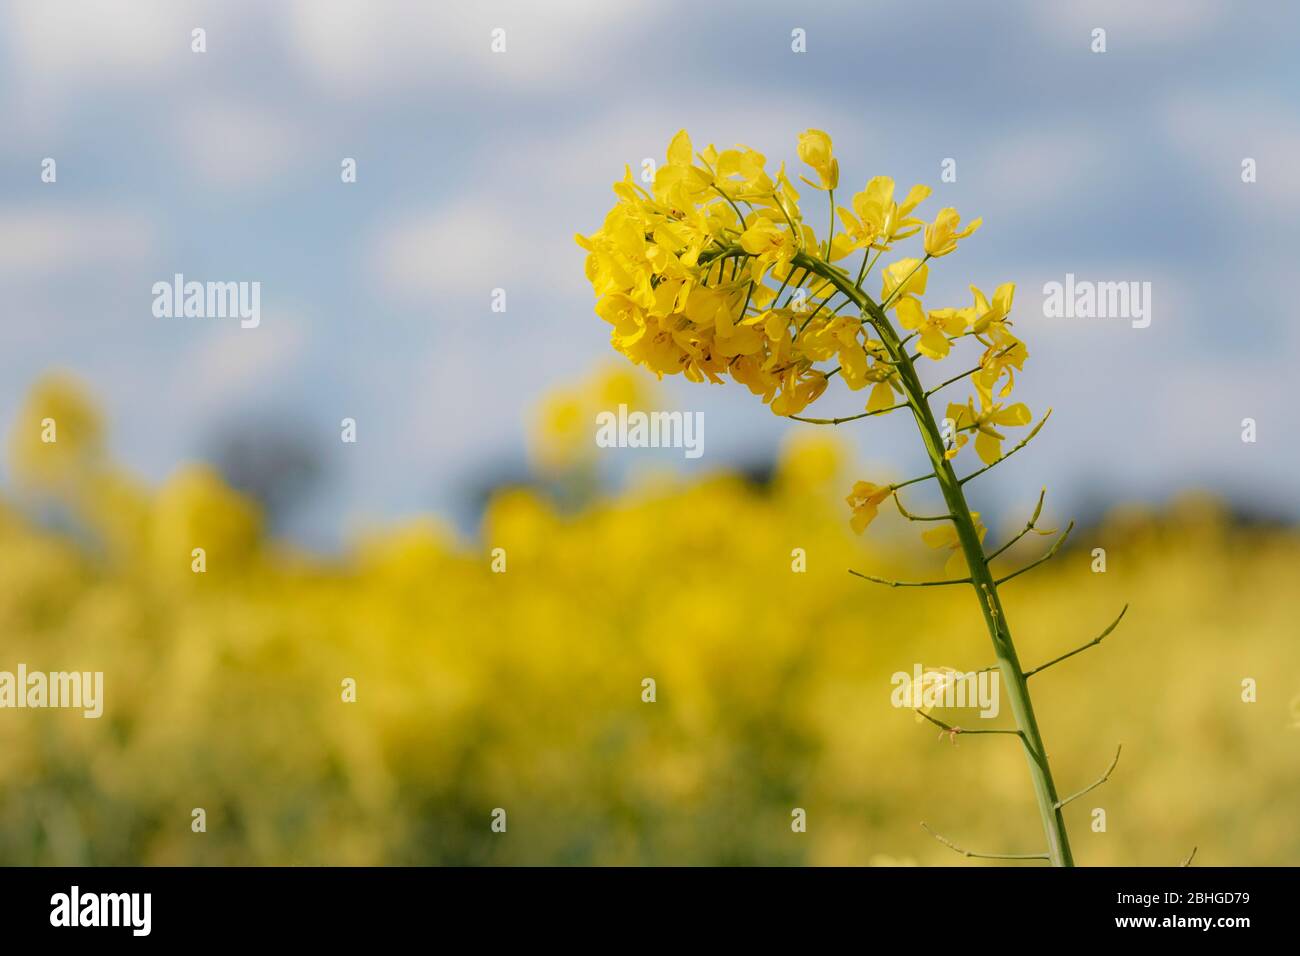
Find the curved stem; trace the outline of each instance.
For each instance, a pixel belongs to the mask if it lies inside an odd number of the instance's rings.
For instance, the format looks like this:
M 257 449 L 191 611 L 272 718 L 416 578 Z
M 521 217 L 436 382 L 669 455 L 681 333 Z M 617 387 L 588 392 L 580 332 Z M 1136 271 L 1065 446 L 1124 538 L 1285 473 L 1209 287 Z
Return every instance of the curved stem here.
M 903 388 L 952 519 L 970 571 L 969 582 L 977 594 L 1018 730 L 1021 734 L 1047 845 L 1047 857 L 1053 866 L 1074 866 L 1058 797 L 1028 689 L 1026 678 L 1014 646 L 1007 619 L 961 483 L 945 453 L 942 437 L 912 361 L 884 311 L 845 274 L 826 263 L 800 253 L 795 259 L 796 264 L 825 277 L 853 301 L 875 328 L 895 364 Z

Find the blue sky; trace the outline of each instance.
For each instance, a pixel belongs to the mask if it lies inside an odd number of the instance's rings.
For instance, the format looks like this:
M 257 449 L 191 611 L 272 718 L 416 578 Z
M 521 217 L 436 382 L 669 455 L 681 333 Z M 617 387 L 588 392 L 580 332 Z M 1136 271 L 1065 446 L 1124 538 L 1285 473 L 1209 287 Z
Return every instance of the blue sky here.
M 6 430 L 31 381 L 53 367 L 79 374 L 105 405 L 119 458 L 152 481 L 206 451 L 216 431 L 280 422 L 318 442 L 331 478 L 296 523 L 299 538 L 326 546 L 362 523 L 423 513 L 463 514 L 466 488 L 485 475 L 522 470 L 529 410 L 549 388 L 582 375 L 611 354 L 571 235 L 598 227 L 624 165 L 659 156 L 681 126 L 700 144 L 744 142 L 793 165 L 797 132 L 817 126 L 834 136 L 846 194 L 880 173 L 936 187 L 926 213 L 948 204 L 985 221 L 983 231 L 932 271 L 930 298 L 966 299 L 966 286 L 1018 282 L 1016 325 L 1032 352 L 1019 392 L 1032 407 L 1056 409 L 1034 449 L 987 488 L 990 508 L 1015 505 L 1049 483 L 1063 505 L 1109 499 L 1161 501 L 1182 488 L 1210 488 L 1258 509 L 1300 517 L 1289 389 L 1300 347 L 1292 279 L 1300 227 L 1300 58 L 1295 4 L 1255 2 L 787 3 L 561 2 L 71 2 L 0 2 L 0 426 Z M 706 413 L 708 452 L 697 462 L 664 450 L 654 462 L 691 472 L 767 457 L 790 429 L 740 389 L 670 384 L 673 405 Z M 198 279 L 260 281 L 263 323 L 153 318 L 151 285 L 178 272 Z M 1043 284 L 1069 274 L 1096 281 L 1151 281 L 1153 323 L 1042 317 Z M 872 423 L 850 434 L 866 462 L 909 473 L 921 454 L 903 422 Z M 357 446 L 336 441 L 342 417 L 358 419 Z M 841 393 L 817 407 L 853 412 L 856 398 Z M 489 311 L 492 288 L 508 289 L 508 313 Z M 340 183 L 342 158 L 358 160 L 358 183 Z M 42 158 L 57 159 L 58 183 L 40 182 Z M 1241 443 L 1242 418 L 1258 420 L 1258 443 Z M 807 54 L 790 52 L 791 29 L 807 31 Z M 490 52 L 490 30 L 506 29 L 507 53 Z M 190 52 L 192 28 L 207 30 L 207 53 Z M 938 182 L 943 159 L 957 160 L 957 182 Z M 1258 182 L 1241 182 L 1242 158 L 1256 159 Z M 1106 29 L 1107 52 L 1089 50 L 1095 27 Z

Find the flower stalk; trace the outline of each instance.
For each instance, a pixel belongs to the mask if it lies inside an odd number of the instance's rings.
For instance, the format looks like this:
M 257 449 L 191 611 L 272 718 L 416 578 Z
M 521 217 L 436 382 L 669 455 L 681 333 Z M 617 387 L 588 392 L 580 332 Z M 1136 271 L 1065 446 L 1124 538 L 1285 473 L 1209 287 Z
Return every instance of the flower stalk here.
M 829 280 L 852 301 L 877 331 L 897 370 L 907 402 L 915 420 L 970 571 L 969 581 L 977 596 L 1024 749 L 1047 844 L 1047 858 L 1053 866 L 1074 866 L 1073 858 L 1050 765 L 1029 692 L 1026 676 L 1019 660 L 995 580 L 989 568 L 974 518 L 964 493 L 963 485 L 945 454 L 944 443 L 913 362 L 884 311 L 843 273 L 821 260 L 798 254 L 794 263 Z

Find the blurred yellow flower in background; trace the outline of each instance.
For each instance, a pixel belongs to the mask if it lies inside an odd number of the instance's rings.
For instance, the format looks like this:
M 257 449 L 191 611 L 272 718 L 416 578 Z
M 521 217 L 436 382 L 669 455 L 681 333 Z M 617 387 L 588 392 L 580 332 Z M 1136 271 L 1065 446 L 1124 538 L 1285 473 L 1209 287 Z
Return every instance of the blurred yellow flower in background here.
M 9 450 L 11 469 L 19 486 L 29 490 L 63 487 L 98 469 L 104 452 L 102 420 L 87 394 L 75 380 L 66 374 L 56 373 L 45 376 L 33 386 L 16 417 L 16 426 L 10 436 Z
M 621 404 L 630 411 L 645 410 L 654 400 L 654 389 L 633 368 L 606 363 L 599 366 L 585 378 L 573 384 L 555 388 L 542 397 L 530 436 L 530 446 L 533 463 L 544 472 L 555 473 L 590 464 L 595 456 L 596 415 L 604 411 L 616 412 Z
M 194 548 L 203 548 L 208 573 L 233 573 L 247 570 L 261 538 L 260 516 L 256 506 L 228 487 L 214 470 L 205 465 L 190 465 L 180 469 L 161 486 L 154 497 L 152 519 L 154 558 L 161 569 L 171 569 L 186 575 L 191 574 Z

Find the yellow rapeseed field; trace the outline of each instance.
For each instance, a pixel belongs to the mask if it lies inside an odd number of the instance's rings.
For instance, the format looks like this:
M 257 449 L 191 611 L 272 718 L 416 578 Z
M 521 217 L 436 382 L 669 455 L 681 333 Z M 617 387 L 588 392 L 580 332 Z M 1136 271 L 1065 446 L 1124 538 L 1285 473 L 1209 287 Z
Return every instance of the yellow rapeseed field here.
M 114 465 L 99 414 L 72 382 L 54 377 L 41 382 L 17 417 L 9 447 L 13 494 L 0 511 L 0 666 L 105 672 L 104 717 L 54 710 L 0 711 L 0 860 L 7 864 L 963 864 L 917 826 L 922 819 L 966 845 L 1032 851 L 1041 845 L 1024 758 L 1010 736 L 947 738 L 891 703 L 890 675 L 919 663 L 973 669 L 989 664 L 989 642 L 966 589 L 888 590 L 849 576 L 849 567 L 907 577 L 938 572 L 944 561 L 884 510 L 868 538 L 851 533 L 843 500 L 855 467 L 843 447 L 812 425 L 785 448 L 770 486 L 722 471 L 697 479 L 641 478 L 614 496 L 590 493 L 561 509 L 542 491 L 514 488 L 494 495 L 473 541 L 423 519 L 371 531 L 338 556 L 312 556 L 266 538 L 256 509 L 202 465 L 183 465 L 160 487 L 146 487 Z M 1294 528 L 1236 527 L 1212 499 L 1186 498 L 1160 514 L 1120 507 L 1051 562 L 1003 588 L 1027 667 L 1090 639 L 1129 601 L 1124 625 L 1101 645 L 1034 679 L 1035 704 L 1065 792 L 1100 775 L 1121 741 L 1125 755 L 1110 783 L 1067 809 L 1080 864 L 1177 864 L 1195 845 L 1204 864 L 1288 864 L 1300 859 L 1295 797 L 1300 790 L 1300 657 L 1292 594 L 1300 568 L 1300 535 Z M 581 444 L 563 436 L 583 396 L 561 395 L 543 413 L 536 437 L 539 467 L 552 477 L 582 470 Z M 58 443 L 40 443 L 40 420 L 58 418 Z M 1107 548 L 1107 572 L 1091 571 L 1091 548 Z M 971 725 L 974 711 L 946 710 L 944 720 Z M 1242 702 L 1244 678 L 1258 682 L 1258 702 Z M 191 550 L 206 549 L 206 572 L 193 573 Z M 618 379 L 601 378 L 591 387 L 622 395 Z M 807 811 L 806 833 L 791 830 L 794 809 Z M 806 572 L 791 570 L 795 548 L 806 550 Z M 194 809 L 206 811 L 206 833 L 192 830 Z M 1093 809 L 1105 809 L 1106 832 L 1093 831 Z M 506 832 L 491 829 L 496 809 L 506 811 Z M 505 572 L 493 571 L 493 549 L 504 549 Z M 355 680 L 356 702 L 344 702 L 344 680 Z M 655 702 L 642 700 L 645 679 L 654 679 Z

